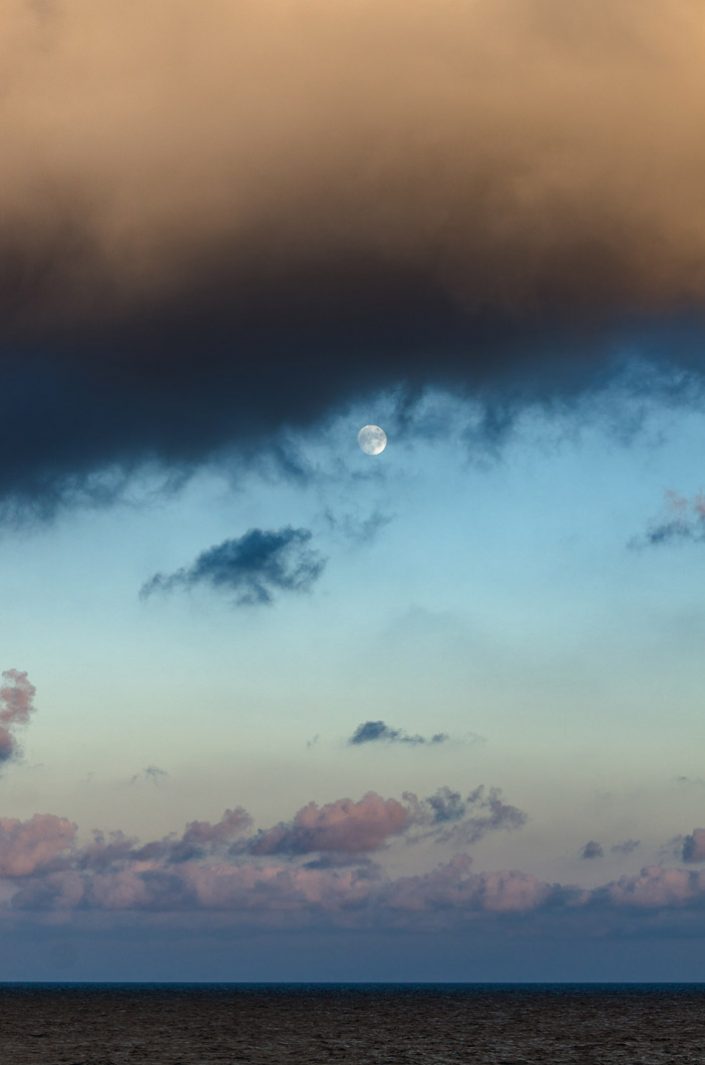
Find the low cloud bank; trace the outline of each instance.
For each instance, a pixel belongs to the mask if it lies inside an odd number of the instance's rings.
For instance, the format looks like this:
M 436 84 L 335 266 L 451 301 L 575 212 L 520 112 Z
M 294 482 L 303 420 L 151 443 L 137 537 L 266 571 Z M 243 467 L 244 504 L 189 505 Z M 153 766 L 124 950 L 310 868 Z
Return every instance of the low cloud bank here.
M 463 798 L 446 788 L 421 801 L 408 793 L 400 800 L 369 793 L 358 800 L 343 799 L 321 806 L 309 802 L 287 822 L 253 833 L 251 817 L 240 807 L 229 808 L 217 822 L 191 821 L 182 833 L 143 843 L 122 833 L 95 833 L 89 843 L 80 842 L 76 825 L 65 818 L 40 813 L 28 820 L 0 819 L 0 881 L 5 913 L 103 912 L 126 911 L 156 916 L 198 911 L 218 913 L 235 921 L 295 926 L 308 921 L 334 922 L 349 927 L 370 925 L 451 927 L 475 916 L 541 912 L 559 920 L 563 914 L 579 920 L 581 913 L 646 914 L 664 910 L 701 911 L 705 903 L 705 871 L 652 865 L 592 889 L 558 883 L 515 869 L 477 871 L 472 857 L 463 851 L 414 875 L 391 876 L 372 856 L 393 841 L 409 837 L 414 828 L 464 823 L 463 837 L 466 842 L 513 822 L 497 795 L 480 788 Z M 705 860 L 705 830 L 695 830 L 683 852 L 687 861 Z M 482 824 L 477 811 L 486 811 Z

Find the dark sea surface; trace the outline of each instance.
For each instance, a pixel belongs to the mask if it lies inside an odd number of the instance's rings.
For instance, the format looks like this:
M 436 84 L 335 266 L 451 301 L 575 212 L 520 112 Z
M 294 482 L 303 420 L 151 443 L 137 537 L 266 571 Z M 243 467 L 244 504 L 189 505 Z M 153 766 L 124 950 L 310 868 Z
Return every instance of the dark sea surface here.
M 136 1065 L 238 1065 L 242 1063 L 349 1063 L 353 1065 L 456 1065 L 503 1065 L 581 1063 L 659 1065 L 705 1065 L 705 985 L 241 985 L 90 985 L 0 984 L 0 1062 L 4 1065 Z

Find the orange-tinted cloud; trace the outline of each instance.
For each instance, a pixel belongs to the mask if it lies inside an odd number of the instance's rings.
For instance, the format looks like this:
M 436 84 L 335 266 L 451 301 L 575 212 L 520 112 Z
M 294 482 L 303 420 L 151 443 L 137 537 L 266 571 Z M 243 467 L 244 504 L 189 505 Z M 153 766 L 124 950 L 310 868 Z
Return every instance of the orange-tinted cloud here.
M 705 293 L 705 146 L 701 135 L 705 94 L 705 29 L 697 0 L 619 0 L 600 6 L 584 0 L 243 0 L 152 0 L 151 4 L 8 0 L 3 11 L 2 78 L 3 169 L 0 196 L 0 384 L 13 401 L 0 431 L 0 446 L 14 457 L 0 472 L 0 497 L 36 495 L 47 509 L 102 467 L 130 468 L 149 457 L 188 467 L 224 445 L 271 438 L 280 427 L 309 425 L 340 403 L 377 387 L 431 383 L 475 389 L 508 384 L 532 393 L 581 387 L 614 351 L 601 329 L 701 307 Z M 666 357 L 702 367 L 701 345 L 670 339 Z

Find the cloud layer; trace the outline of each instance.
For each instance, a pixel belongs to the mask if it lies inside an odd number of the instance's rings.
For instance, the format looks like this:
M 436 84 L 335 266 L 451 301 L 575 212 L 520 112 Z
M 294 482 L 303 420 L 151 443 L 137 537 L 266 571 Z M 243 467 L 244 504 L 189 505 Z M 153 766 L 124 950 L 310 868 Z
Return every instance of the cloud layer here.
M 7 402 L 0 435 L 6 460 L 0 473 L 0 497 L 31 497 L 48 509 L 61 496 L 108 491 L 92 478 L 101 467 L 123 472 L 150 458 L 187 468 L 228 443 L 249 451 L 284 427 L 304 426 L 369 389 L 431 383 L 488 392 L 500 387 L 507 402 L 581 388 L 601 374 L 625 328 L 701 309 L 705 292 L 705 229 L 700 221 L 705 155 L 700 134 L 705 75 L 700 5 L 694 0 L 617 0 L 606 10 L 584 0 L 480 0 L 468 5 L 446 0 L 267 0 L 237 5 L 221 0 L 154 0 L 147 15 L 136 6 L 8 0 L 2 46 L 3 180 L 0 199 L 0 379 Z M 678 364 L 702 368 L 701 325 L 693 316 L 662 345 Z
M 544 913 L 549 920 L 588 920 L 590 914 L 621 916 L 677 911 L 700 912 L 705 902 L 705 872 L 652 865 L 592 889 L 552 882 L 518 870 L 476 871 L 473 859 L 464 852 L 415 875 L 391 876 L 365 855 L 403 834 L 416 806 L 370 793 L 357 802 L 342 799 L 319 808 L 314 802 L 299 810 L 292 821 L 253 835 L 250 817 L 239 807 L 226 811 L 219 823 L 192 821 L 181 834 L 142 844 L 119 833 L 95 835 L 89 843 L 80 843 L 76 825 L 65 819 L 44 813 L 27 820 L 0 820 L 0 876 L 6 913 L 128 912 L 163 917 L 199 911 L 220 914 L 231 920 L 296 927 L 316 921 L 348 927 L 452 927 L 479 915 Z M 357 860 L 344 865 L 308 859 L 311 853 L 324 854 L 332 849 L 345 850 Z M 439 817 L 448 817 L 448 802 Z M 425 816 L 432 817 L 432 802 Z

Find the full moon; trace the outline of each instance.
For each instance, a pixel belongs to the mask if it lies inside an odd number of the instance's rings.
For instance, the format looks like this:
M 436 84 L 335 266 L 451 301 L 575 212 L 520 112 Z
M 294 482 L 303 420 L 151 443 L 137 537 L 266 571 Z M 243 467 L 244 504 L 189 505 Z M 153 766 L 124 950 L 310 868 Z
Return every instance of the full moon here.
M 385 449 L 387 445 L 387 435 L 381 427 L 372 424 L 368 424 L 361 428 L 357 435 L 358 444 L 363 452 L 369 455 L 375 456 L 381 454 Z

